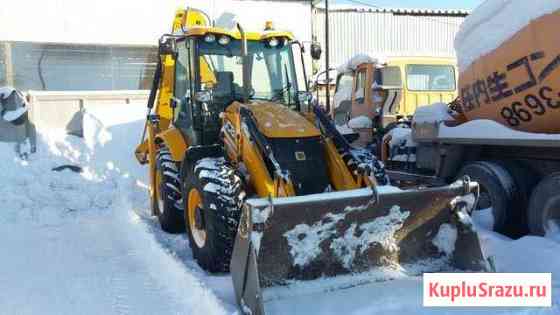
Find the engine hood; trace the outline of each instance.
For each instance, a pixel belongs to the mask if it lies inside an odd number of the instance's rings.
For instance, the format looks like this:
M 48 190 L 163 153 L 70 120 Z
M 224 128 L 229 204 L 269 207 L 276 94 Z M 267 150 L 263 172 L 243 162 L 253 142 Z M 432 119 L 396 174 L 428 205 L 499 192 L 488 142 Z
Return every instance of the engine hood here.
M 298 113 L 281 104 L 263 101 L 255 101 L 245 105 L 251 110 L 256 120 L 259 131 L 268 138 L 292 138 L 315 137 L 321 135 L 320 130 L 304 117 Z

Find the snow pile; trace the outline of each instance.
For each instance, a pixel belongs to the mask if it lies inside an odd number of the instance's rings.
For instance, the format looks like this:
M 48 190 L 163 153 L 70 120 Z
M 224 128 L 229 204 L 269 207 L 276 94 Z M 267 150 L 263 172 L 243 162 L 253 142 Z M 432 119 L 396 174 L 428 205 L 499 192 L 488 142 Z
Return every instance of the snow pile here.
M 28 111 L 28 106 L 24 96 L 19 92 L 12 87 L 7 86 L 5 87 L 0 87 L 0 112 L 4 121 L 10 122 L 14 122 Z M 7 106 L 6 107 L 7 103 L 12 103 Z
M 387 134 L 391 139 L 389 143 L 390 149 L 389 156 L 389 160 L 393 161 L 402 162 L 416 162 L 416 155 L 414 149 L 417 145 L 412 136 L 412 129 L 407 127 L 397 127 L 390 130 Z
M 21 117 L 21 116 L 27 112 L 27 108 L 25 107 L 21 107 L 11 111 L 7 111 L 3 114 L 3 118 L 5 121 L 12 122 L 16 120 Z
M 397 231 L 401 229 L 411 212 L 401 210 L 399 206 L 393 206 L 390 210 L 387 216 L 380 217 L 371 222 L 359 225 L 353 224 L 347 229 L 342 237 L 334 239 L 331 248 L 340 259 L 344 267 L 350 269 L 358 252 L 362 254 L 373 244 L 380 244 L 383 248 L 393 252 L 399 250 L 394 236 Z M 356 229 L 361 232 L 360 236 L 356 236 Z
M 435 246 L 440 250 L 438 251 L 445 253 L 449 257 L 452 255 L 455 249 L 455 244 L 458 236 L 457 231 L 454 227 L 448 224 L 442 224 L 437 234 L 432 241 Z
M 470 139 L 486 139 L 490 138 L 496 140 L 511 140 L 509 139 L 523 140 L 548 141 L 553 142 L 560 141 L 560 134 L 546 134 L 532 133 L 514 130 L 496 122 L 491 120 L 480 119 L 467 122 L 460 125 L 451 127 L 441 124 L 439 130 L 439 138 L 450 138 L 459 139 L 463 138 Z
M 560 2 L 557 0 L 544 0 L 534 1 L 529 4 L 526 0 L 487 0 L 469 15 L 462 24 L 458 33 L 455 39 L 455 47 L 457 54 L 459 67 L 460 71 L 465 71 L 474 61 L 498 48 L 502 44 L 512 37 L 532 21 L 544 15 L 552 13 L 560 9 Z
M 273 213 L 273 206 L 268 206 L 261 210 L 258 208 L 253 208 L 252 215 L 252 224 L 266 224 L 269 218 Z M 259 255 L 261 241 L 263 236 L 263 232 L 252 231 L 251 236 L 251 241 L 258 257 L 258 253 Z
M 423 106 L 419 106 L 416 110 L 413 117 L 413 123 L 431 123 L 450 120 L 453 120 L 453 118 L 450 114 L 448 104 L 444 103 L 434 103 L 434 104 Z
M 322 250 L 320 244 L 336 235 L 343 235 L 333 239 L 330 248 L 344 266 L 348 269 L 350 269 L 358 252 L 362 254 L 373 244 L 379 244 L 384 248 L 391 251 L 396 251 L 397 247 L 394 235 L 403 226 L 404 222 L 411 213 L 408 211 L 401 211 L 400 206 L 393 206 L 386 216 L 379 217 L 371 222 L 358 225 L 354 223 L 344 231 L 340 231 L 337 227 L 338 223 L 344 220 L 348 214 L 354 211 L 364 211 L 368 206 L 363 207 L 348 207 L 341 213 L 337 214 L 329 213 L 320 221 L 310 226 L 306 224 L 300 224 L 284 234 L 290 247 L 290 254 L 292 255 L 295 265 L 303 267 L 309 264 L 321 254 Z
M 352 119 L 347 123 L 348 127 L 352 128 L 353 129 L 365 129 L 372 128 L 373 124 L 372 120 L 369 117 L 361 115 L 363 116 L 359 116 Z
M 339 74 L 351 72 L 356 70 L 359 65 L 369 63 L 377 64 L 381 61 L 377 58 L 375 58 L 365 54 L 358 54 L 349 59 L 349 60 L 338 67 L 337 70 Z
M 318 222 L 310 226 L 306 224 L 300 224 L 296 226 L 291 230 L 287 231 L 284 235 L 290 247 L 290 253 L 296 266 L 304 267 L 308 265 L 322 253 L 322 249 L 319 245 L 324 241 L 336 235 L 336 225 L 346 217 L 346 213 L 336 214 L 328 213 L 321 222 Z
M 337 125 L 335 126 L 339 133 L 343 135 L 346 135 L 355 133 L 355 131 L 346 124 L 342 125 Z
M 0 99 L 4 99 L 6 98 L 15 91 L 15 88 L 14 88 L 10 86 L 3 86 L 1 87 L 0 88 Z
M 392 129 L 387 133 L 387 134 L 391 136 L 391 138 L 390 143 L 389 141 L 390 146 L 396 146 L 413 147 L 417 144 L 413 141 L 411 133 L 412 129 L 411 128 L 403 127 L 397 127 Z
M 133 157 L 133 152 L 143 125 L 144 108 L 136 114 L 134 106 L 122 106 L 127 115 L 120 115 L 118 124 L 106 126 L 92 115 L 84 116 L 86 140 L 65 135 L 63 131 L 43 130 L 39 135 L 37 152 L 24 161 L 17 158 L 10 145 L 0 143 L 0 202 L 3 206 L 0 212 L 0 246 L 10 255 L 4 255 L 0 264 L 0 297 L 1 313 L 12 314 L 209 314 L 230 314 L 236 307 L 218 298 L 211 282 L 204 283 L 201 276 L 170 252 L 165 235 L 150 216 L 147 186 L 147 170 L 137 165 Z M 79 166 L 83 170 L 80 174 L 67 169 L 53 173 L 52 168 L 65 165 Z M 189 249 L 183 234 L 169 243 L 180 244 L 181 252 Z M 115 117 L 115 108 L 110 108 L 103 120 L 107 121 Z M 225 287 L 229 290 L 231 285 L 229 280 Z

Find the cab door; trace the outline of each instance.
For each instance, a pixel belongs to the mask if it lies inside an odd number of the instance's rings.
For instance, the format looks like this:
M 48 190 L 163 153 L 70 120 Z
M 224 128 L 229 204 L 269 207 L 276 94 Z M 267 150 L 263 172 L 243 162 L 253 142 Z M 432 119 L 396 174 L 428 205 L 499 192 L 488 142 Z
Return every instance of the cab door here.
M 352 98 L 352 106 L 350 118 L 355 118 L 361 116 L 365 116 L 373 120 L 376 114 L 372 91 L 372 88 L 374 80 L 374 64 L 369 64 L 363 64 L 357 67 L 356 72 L 355 70 Z

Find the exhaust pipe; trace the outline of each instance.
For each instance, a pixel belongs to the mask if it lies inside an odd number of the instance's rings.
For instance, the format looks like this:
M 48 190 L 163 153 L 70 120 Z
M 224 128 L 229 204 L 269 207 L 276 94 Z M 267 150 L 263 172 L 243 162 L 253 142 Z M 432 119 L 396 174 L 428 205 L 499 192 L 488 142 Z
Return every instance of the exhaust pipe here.
M 242 66 L 243 88 L 243 103 L 247 103 L 249 96 L 249 91 L 251 84 L 250 76 L 250 72 L 248 58 L 248 52 L 247 37 L 245 32 L 242 26 L 237 22 L 237 27 L 241 35 L 241 46 Z

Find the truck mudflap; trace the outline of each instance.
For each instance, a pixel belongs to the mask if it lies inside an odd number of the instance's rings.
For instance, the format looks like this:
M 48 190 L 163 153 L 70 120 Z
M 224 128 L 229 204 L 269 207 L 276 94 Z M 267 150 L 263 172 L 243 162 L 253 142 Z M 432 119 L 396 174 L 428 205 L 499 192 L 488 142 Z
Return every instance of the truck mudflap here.
M 471 191 L 476 190 L 476 184 L 462 181 L 443 187 L 418 190 L 380 189 L 368 188 L 306 196 L 268 199 L 250 199 L 245 201 L 230 267 L 237 300 L 242 313 L 256 315 L 265 314 L 265 304 L 269 301 L 286 298 L 291 294 L 311 294 L 350 288 L 369 283 L 419 275 L 425 272 L 488 271 L 490 267 L 481 248 L 478 236 L 468 213 L 473 205 Z

